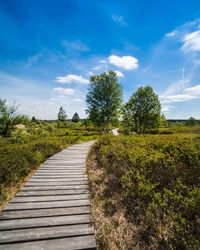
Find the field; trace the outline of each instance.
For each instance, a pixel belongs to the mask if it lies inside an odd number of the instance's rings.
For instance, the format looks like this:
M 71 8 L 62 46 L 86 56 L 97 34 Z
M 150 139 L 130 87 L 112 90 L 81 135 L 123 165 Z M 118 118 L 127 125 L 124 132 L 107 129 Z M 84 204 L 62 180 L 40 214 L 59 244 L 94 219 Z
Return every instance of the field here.
M 109 135 L 101 137 L 99 141 L 94 146 L 88 158 L 88 170 L 91 193 L 93 218 L 96 226 L 98 243 L 98 249 L 192 249 L 200 249 L 200 177 L 200 127 L 177 126 L 175 125 L 171 127 L 160 129 L 160 134 L 156 135 L 121 135 L 116 137 Z
M 16 192 L 23 184 L 37 169 L 47 158 L 71 144 L 94 139 L 98 137 L 99 133 L 91 127 L 86 129 L 80 122 L 75 124 L 70 122 L 59 123 L 55 122 L 48 123 L 50 122 L 28 122 L 26 125 L 20 124 L 15 129 L 9 137 L 0 137 L 0 208 L 7 203 L 12 198 Z

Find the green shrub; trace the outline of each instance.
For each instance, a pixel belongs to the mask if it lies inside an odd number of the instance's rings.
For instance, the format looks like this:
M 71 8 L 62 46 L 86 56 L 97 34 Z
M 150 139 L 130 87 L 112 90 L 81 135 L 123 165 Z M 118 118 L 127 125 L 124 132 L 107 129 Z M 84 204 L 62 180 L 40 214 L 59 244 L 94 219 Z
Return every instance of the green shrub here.
M 96 152 L 98 167 L 104 171 L 103 180 L 105 187 L 102 199 L 113 201 L 116 212 L 117 208 L 123 210 L 127 221 L 132 223 L 137 229 L 136 240 L 141 249 L 199 249 L 200 243 L 200 188 L 199 184 L 200 176 L 200 138 L 195 136 L 169 135 L 121 136 L 116 137 L 109 135 L 101 138 L 96 145 Z M 100 200 L 99 193 L 95 200 Z M 105 214 L 108 209 L 105 205 Z M 126 243 L 121 242 L 122 247 Z M 117 223 L 116 225 L 116 235 L 117 233 Z

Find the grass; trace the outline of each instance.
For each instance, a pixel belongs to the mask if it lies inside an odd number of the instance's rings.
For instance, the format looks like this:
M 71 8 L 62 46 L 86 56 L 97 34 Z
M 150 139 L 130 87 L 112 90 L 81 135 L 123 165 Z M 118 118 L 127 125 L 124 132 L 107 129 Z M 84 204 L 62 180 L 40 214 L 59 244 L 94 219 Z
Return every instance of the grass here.
M 200 204 L 200 141 L 199 130 L 197 127 L 173 128 L 173 134 L 152 135 L 138 136 L 103 136 L 94 146 L 88 158 L 88 170 L 92 204 L 92 211 L 96 229 L 98 242 L 98 249 L 139 249 L 199 249 L 200 243 L 200 214 L 199 210 Z

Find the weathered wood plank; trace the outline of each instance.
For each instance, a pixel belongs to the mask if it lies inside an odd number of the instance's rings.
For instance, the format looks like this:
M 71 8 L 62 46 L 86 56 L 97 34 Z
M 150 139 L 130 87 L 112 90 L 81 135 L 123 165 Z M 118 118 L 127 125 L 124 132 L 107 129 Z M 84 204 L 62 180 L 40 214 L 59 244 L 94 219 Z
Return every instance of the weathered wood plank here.
M 96 249 L 96 246 L 95 239 L 94 235 L 87 235 L 89 236 L 70 237 L 57 239 L 51 240 L 31 241 L 32 242 L 22 243 L 10 244 L 0 245 L 0 250 L 67 250 L 78 250 L 85 249 Z
M 58 163 L 62 163 L 69 164 L 70 162 L 84 165 L 86 161 L 86 158 L 85 160 L 77 161 L 75 159 L 73 160 L 74 159 L 68 160 L 67 161 L 63 159 L 64 160 L 61 159 L 59 160 L 49 160 L 43 163 L 46 164 L 55 164 L 56 165 Z
M 78 176 L 77 175 L 75 176 L 71 175 L 73 176 L 40 176 L 42 177 L 38 176 L 35 176 L 31 178 L 31 181 L 36 181 L 34 182 L 41 181 L 47 181 L 45 182 L 52 181 L 72 181 L 87 180 L 87 176 L 82 175 Z
M 38 191 L 50 190 L 48 191 L 57 190 L 77 190 L 85 188 L 88 188 L 88 185 L 86 184 L 80 184 L 82 185 L 78 184 L 80 185 L 70 185 L 54 186 L 34 186 L 28 187 L 30 186 L 25 186 L 20 190 L 25 191 L 31 191 L 29 190 L 35 191 L 40 190 Z
M 40 178 L 45 177 L 43 178 L 48 177 L 52 178 L 51 177 L 53 178 L 62 177 L 66 178 L 64 177 L 73 177 L 80 176 L 84 176 L 88 177 L 87 176 L 84 172 L 80 173 L 73 172 L 65 173 L 58 173 L 54 172 L 56 173 L 39 173 L 35 174 L 32 178 L 36 178 L 35 177 L 39 178 L 42 177 Z
M 88 189 L 82 189 L 78 190 L 60 190 L 44 191 L 21 191 L 16 194 L 16 197 L 37 196 L 44 196 L 59 195 L 57 196 L 61 195 L 65 195 L 80 194 L 85 194 L 89 193 Z
M 23 210 L 5 211 L 0 213 L 0 220 L 10 219 L 29 218 L 36 218 L 53 216 L 68 215 L 85 214 L 89 214 L 90 212 L 90 207 L 89 205 L 87 206 L 72 207 L 56 208 L 47 208 L 41 209 Z
M 79 169 L 74 168 L 70 169 L 70 168 L 58 170 L 53 170 L 52 168 L 50 169 L 43 168 L 39 169 L 36 173 L 36 175 L 39 174 L 46 173 L 44 174 L 48 173 L 51 174 L 53 173 L 54 175 L 57 171 L 58 174 L 63 174 L 61 173 L 66 174 L 70 173 L 79 174 L 86 173 L 86 169 L 84 168 L 77 168 Z
M 29 181 L 26 185 L 26 187 L 41 186 L 60 186 L 67 185 L 65 186 L 70 185 L 76 185 L 87 184 L 87 181 L 85 180 L 82 180 L 78 181 L 69 181 L 51 182 L 48 183 L 44 182 L 37 182 Z
M 12 199 L 11 203 L 29 202 L 33 202 L 48 201 L 59 201 L 74 200 L 78 200 L 87 199 L 89 198 L 88 194 L 79 194 L 75 195 L 64 195 L 48 196 L 43 196 L 23 197 L 19 197 L 17 196 Z
M 77 156 L 69 155 L 59 155 L 61 156 L 57 156 L 51 157 L 47 160 L 52 161 L 66 160 L 66 156 L 68 160 L 72 160 L 77 159 Z M 85 161 L 86 159 L 86 157 L 80 157 L 79 155 L 78 159 L 81 160 Z
M 21 242 L 25 242 L 33 240 L 37 240 L 52 239 L 65 237 L 74 236 L 89 235 L 94 234 L 94 230 L 92 226 L 89 224 L 77 224 L 79 225 L 62 226 L 46 227 L 26 229 L 21 229 L 9 231 L 0 231 L 0 237 L 1 241 L 0 244 L 4 243 Z
M 72 169 L 84 169 L 86 168 L 85 165 L 79 164 L 81 165 L 75 165 L 77 164 L 71 165 L 71 164 L 69 165 L 65 164 L 61 165 L 63 164 L 59 165 L 49 164 L 47 165 L 48 164 L 44 165 L 43 166 L 41 169 L 45 169 L 49 168 L 53 169 L 51 168 L 63 169 L 67 169 L 65 170 Z
M 38 174 L 43 173 L 55 173 L 55 172 L 59 174 L 64 173 L 62 174 L 66 174 L 72 172 L 79 172 L 86 173 L 86 168 L 84 167 L 79 168 L 71 167 L 73 168 L 69 167 L 71 168 L 65 167 L 60 168 L 58 167 L 47 167 L 43 168 L 37 172 Z
M 15 210 L 36 209 L 48 208 L 65 207 L 70 207 L 77 206 L 90 205 L 90 204 L 89 200 L 85 199 L 85 200 L 60 201 L 49 202 L 45 202 L 29 203 L 9 203 L 9 205 L 3 210 L 6 211 L 11 210 Z
M 90 223 L 91 219 L 91 216 L 88 214 L 80 214 L 78 215 L 56 216 L 49 217 L 35 218 L 29 218 L 6 220 L 1 220 L 0 227 L 0 231 L 5 230 L 31 228 L 52 226 L 65 225 L 69 225 L 86 223 Z
M 39 172 L 42 171 L 50 171 L 48 172 L 55 171 L 62 171 L 64 172 L 67 171 L 65 172 L 70 171 L 86 171 L 86 167 L 84 166 L 77 167 L 75 166 L 45 166 L 39 170 Z
M 79 178 L 83 179 L 87 179 L 87 175 L 83 174 L 67 174 L 59 175 L 53 174 L 55 175 L 51 175 L 45 174 L 47 175 L 35 175 L 30 179 L 33 180 L 39 180 L 44 179 L 44 180 L 48 179 L 52 180 L 51 179 L 55 180 L 56 179 L 62 179 L 60 180 L 67 179 L 71 179 L 69 178 L 75 179 Z
M 61 195 L 65 195 L 80 194 L 85 194 L 89 193 L 88 189 L 80 189 L 78 190 L 60 190 L 44 191 L 21 191 L 16 194 L 16 197 L 20 197 L 33 196 L 44 196 L 59 195 L 57 196 Z

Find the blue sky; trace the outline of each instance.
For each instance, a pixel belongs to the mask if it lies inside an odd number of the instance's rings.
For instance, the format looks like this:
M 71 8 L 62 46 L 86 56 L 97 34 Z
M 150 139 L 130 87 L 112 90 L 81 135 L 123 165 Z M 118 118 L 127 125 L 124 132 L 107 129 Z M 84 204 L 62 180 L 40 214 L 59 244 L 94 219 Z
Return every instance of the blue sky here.
M 15 100 L 20 106 L 20 111 L 32 117 L 47 119 L 55 119 L 61 104 L 66 111 L 69 118 L 76 112 L 85 118 L 85 99 L 91 74 L 98 74 L 110 69 L 116 71 L 123 89 L 125 103 L 131 95 L 139 86 L 150 84 L 158 95 L 162 104 L 162 112 L 169 118 L 188 118 L 192 116 L 200 120 L 200 0 L 189 1 L 184 0 L 180 1 L 162 0 L 158 1 L 136 0 L 25 0 L 0 0 L 0 97 L 11 103 Z

